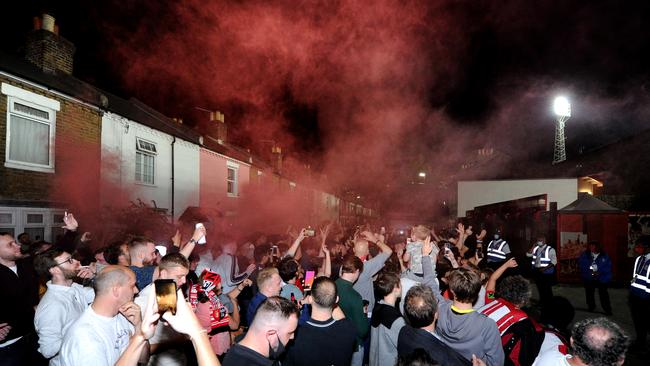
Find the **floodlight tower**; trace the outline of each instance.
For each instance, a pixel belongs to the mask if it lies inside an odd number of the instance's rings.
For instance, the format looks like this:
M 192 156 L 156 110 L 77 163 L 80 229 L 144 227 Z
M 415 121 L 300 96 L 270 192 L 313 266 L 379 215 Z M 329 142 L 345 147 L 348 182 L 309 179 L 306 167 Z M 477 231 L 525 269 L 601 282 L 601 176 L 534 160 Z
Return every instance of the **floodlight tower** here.
M 565 135 L 564 131 L 565 123 L 571 116 L 571 107 L 567 98 L 562 96 L 557 96 L 554 101 L 553 107 L 556 117 L 557 125 L 556 123 L 555 138 L 554 151 L 553 164 L 557 164 L 566 160 Z

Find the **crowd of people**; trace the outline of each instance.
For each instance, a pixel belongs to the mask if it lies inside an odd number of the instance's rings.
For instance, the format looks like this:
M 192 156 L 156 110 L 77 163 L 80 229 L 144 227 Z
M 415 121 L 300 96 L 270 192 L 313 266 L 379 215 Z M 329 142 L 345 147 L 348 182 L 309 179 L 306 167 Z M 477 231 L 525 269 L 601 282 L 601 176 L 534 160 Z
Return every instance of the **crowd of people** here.
M 622 365 L 629 343 L 628 336 L 610 319 L 602 317 L 577 322 L 569 332 L 573 309 L 567 300 L 553 295 L 552 286 L 557 260 L 555 251 L 540 234 L 527 252 L 528 262 L 518 262 L 498 229 L 488 239 L 486 230 L 475 233 L 463 224 L 437 232 L 422 224 L 402 232 L 364 226 L 345 228 L 327 222 L 318 229 L 287 230 L 285 235 L 258 234 L 244 238 L 211 232 L 208 224 L 193 225 L 185 239 L 178 230 L 166 246 L 158 246 L 150 239 L 139 236 L 122 237 L 105 247 L 95 248 L 88 233 L 81 234 L 75 216 L 65 213 L 65 234 L 54 243 L 30 242 L 28 237 L 0 233 L 0 280 L 5 297 L 0 303 L 0 365 L 243 365 L 391 365 L 537 365 Z M 594 292 L 599 289 L 602 308 L 611 315 L 606 283 L 611 275 L 611 261 L 591 242 L 580 263 L 590 310 L 595 307 Z M 641 236 L 631 292 L 633 310 L 648 305 L 650 293 L 650 239 Z M 531 285 L 518 269 L 528 265 L 541 297 L 534 307 L 542 312 L 531 314 Z M 638 317 L 637 344 L 644 344 L 648 328 L 646 317 Z

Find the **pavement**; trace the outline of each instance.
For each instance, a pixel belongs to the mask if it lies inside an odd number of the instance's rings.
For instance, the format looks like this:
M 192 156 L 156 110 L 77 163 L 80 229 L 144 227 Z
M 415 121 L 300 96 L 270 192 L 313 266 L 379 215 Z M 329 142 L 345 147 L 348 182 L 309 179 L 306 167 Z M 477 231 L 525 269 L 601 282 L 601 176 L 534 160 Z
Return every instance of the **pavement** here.
M 553 286 L 553 292 L 555 296 L 561 296 L 567 298 L 571 303 L 575 309 L 575 317 L 570 329 L 575 322 L 589 318 L 602 317 L 606 316 L 600 305 L 598 297 L 598 292 L 596 292 L 596 308 L 594 312 L 588 312 L 587 307 L 584 288 L 579 285 L 573 285 L 562 284 Z M 610 288 L 609 293 L 612 309 L 612 315 L 607 317 L 617 323 L 627 333 L 631 340 L 635 340 L 635 334 L 631 315 L 628 304 L 628 288 Z M 650 346 L 647 345 L 645 354 L 628 352 L 624 365 L 633 366 L 650 366 Z M 539 299 L 536 287 L 531 281 L 533 292 L 533 301 Z

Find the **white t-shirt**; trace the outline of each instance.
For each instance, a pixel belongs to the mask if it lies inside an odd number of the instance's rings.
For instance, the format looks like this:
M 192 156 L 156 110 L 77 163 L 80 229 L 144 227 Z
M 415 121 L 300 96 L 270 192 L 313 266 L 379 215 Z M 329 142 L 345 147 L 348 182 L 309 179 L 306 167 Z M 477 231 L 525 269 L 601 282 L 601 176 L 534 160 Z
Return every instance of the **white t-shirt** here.
M 84 287 L 78 284 L 74 283 L 70 286 L 55 285 L 48 281 L 47 284 L 47 290 L 40 302 L 36 310 L 34 322 L 39 338 L 39 352 L 46 358 L 52 358 L 50 361 L 50 366 L 56 366 L 61 364 L 58 354 L 61 347 L 64 335 L 71 325 L 82 315 L 85 310 L 94 299 L 94 292 L 92 288 L 88 287 Z
M 131 336 L 134 332 L 134 327 L 123 315 L 119 314 L 113 317 L 107 317 L 96 314 L 90 305 L 78 320 L 70 326 L 64 337 L 63 344 L 59 355 L 61 364 L 68 366 L 84 365 L 101 366 L 113 366 L 127 347 Z

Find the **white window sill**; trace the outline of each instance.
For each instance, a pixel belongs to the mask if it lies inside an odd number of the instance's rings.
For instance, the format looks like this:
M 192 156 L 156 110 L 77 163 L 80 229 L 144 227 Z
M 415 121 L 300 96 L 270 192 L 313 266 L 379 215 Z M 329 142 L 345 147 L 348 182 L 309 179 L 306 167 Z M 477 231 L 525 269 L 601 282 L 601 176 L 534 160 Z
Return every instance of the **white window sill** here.
M 18 162 L 6 161 L 4 165 L 5 167 L 10 168 L 23 170 L 27 170 L 39 172 L 55 174 L 55 170 L 54 167 L 50 167 L 40 166 L 33 165 L 20 163 Z
M 227 197 L 238 198 L 239 196 L 238 194 L 228 193 L 227 192 Z
M 150 187 L 156 187 L 155 182 L 154 184 L 137 181 L 134 181 L 135 184 L 138 185 Z

